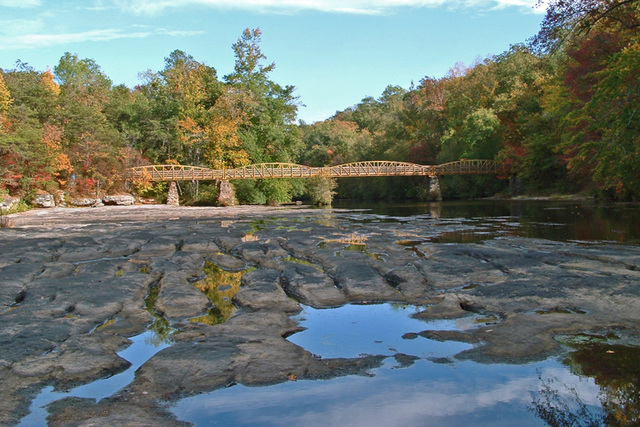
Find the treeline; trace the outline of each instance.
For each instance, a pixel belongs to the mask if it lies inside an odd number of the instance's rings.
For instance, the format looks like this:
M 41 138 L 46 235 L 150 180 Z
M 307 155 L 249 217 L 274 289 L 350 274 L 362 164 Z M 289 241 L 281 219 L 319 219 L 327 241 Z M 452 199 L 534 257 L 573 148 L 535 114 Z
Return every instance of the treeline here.
M 165 59 L 165 68 L 159 72 L 147 71 L 141 74 L 143 83 L 133 89 L 122 86 L 115 86 L 94 61 L 66 53 L 54 69 L 40 72 L 19 61 L 16 69 L 0 72 L 0 189 L 29 198 L 39 191 L 54 192 L 61 189 L 73 195 L 95 195 L 97 191 L 114 193 L 127 190 L 124 178 L 127 168 L 147 164 L 174 164 L 201 165 L 216 168 L 233 168 L 253 163 L 294 161 L 301 148 L 301 136 L 297 122 L 297 103 L 293 86 L 282 86 L 270 80 L 269 75 L 276 65 L 263 63 L 266 58 L 260 50 L 261 31 L 246 29 L 233 47 L 236 59 L 234 71 L 220 79 L 215 69 L 200 62 L 184 52 L 176 50 Z M 246 203 L 284 202 L 302 191 L 301 183 L 282 181 L 247 182 L 237 183 L 237 196 Z M 192 202 L 214 200 L 217 189 L 212 185 L 182 184 L 183 197 Z M 164 194 L 162 184 L 135 182 L 135 190 L 143 195 Z
M 503 177 L 448 177 L 442 182 L 445 197 L 476 197 L 504 193 L 546 194 L 583 192 L 613 199 L 640 199 L 640 43 L 639 37 L 640 17 L 637 0 L 552 0 L 539 33 L 533 40 L 469 67 L 456 64 L 444 78 L 425 78 L 408 90 L 390 85 L 378 99 L 369 98 L 323 122 L 312 124 L 297 123 L 297 100 L 292 86 L 280 86 L 268 77 L 276 65 L 268 63 L 260 48 L 260 30 L 245 30 L 233 47 L 236 59 L 234 72 L 219 79 L 216 70 L 181 51 L 171 52 L 162 71 L 143 73 L 143 82 L 133 89 L 114 85 L 93 60 L 66 53 L 54 69 L 40 72 L 19 61 L 15 69 L 0 71 L 0 191 L 28 198 L 39 191 L 63 190 L 71 195 L 134 190 L 143 195 L 163 194 L 162 184 L 134 182 L 135 188 L 123 188 L 125 168 L 142 164 L 171 163 L 227 168 L 262 162 L 296 162 L 317 167 L 361 160 L 391 160 L 433 164 L 465 158 L 499 159 L 511 165 L 511 175 Z M 307 192 L 313 198 L 331 191 L 331 183 L 311 181 L 311 185 L 293 180 L 235 181 L 237 196 L 244 203 L 286 202 Z M 364 198 L 426 198 L 428 186 L 421 178 L 378 178 L 341 180 L 338 196 Z M 214 201 L 217 189 L 214 185 L 191 183 L 182 186 L 183 198 L 193 203 Z
M 445 197 L 476 197 L 508 192 L 545 195 L 578 192 L 613 199 L 640 199 L 640 58 L 638 1 L 596 0 L 551 1 L 539 34 L 526 44 L 512 46 L 508 51 L 468 67 L 458 64 L 442 79 L 426 77 L 410 90 L 389 86 L 378 99 L 369 98 L 323 122 L 303 127 L 306 147 L 301 162 L 314 165 L 369 159 L 407 161 L 425 164 L 437 164 L 465 158 L 499 159 L 511 165 L 511 180 L 485 177 L 446 177 L 442 182 Z M 410 187 L 404 178 L 358 181 L 344 180 L 339 183 L 341 196 L 369 198 L 424 197 L 429 190 L 423 181 L 415 179 Z

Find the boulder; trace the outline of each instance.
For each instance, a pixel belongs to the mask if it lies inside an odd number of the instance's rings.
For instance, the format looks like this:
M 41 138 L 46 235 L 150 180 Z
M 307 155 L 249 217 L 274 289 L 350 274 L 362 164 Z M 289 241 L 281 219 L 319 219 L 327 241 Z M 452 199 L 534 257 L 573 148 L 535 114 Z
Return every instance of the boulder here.
M 87 207 L 96 205 L 99 201 L 100 203 L 102 202 L 98 199 L 90 198 L 75 198 L 77 199 L 72 199 L 68 201 L 69 205 L 77 207 Z
M 48 193 L 39 193 L 33 200 L 33 204 L 35 207 L 42 208 L 51 208 L 56 206 L 54 196 Z
M 17 206 L 21 199 L 17 198 L 8 196 L 0 196 L 0 211 L 8 211 L 12 209 Z
M 66 206 L 66 195 L 64 191 L 62 190 L 57 190 L 53 195 L 57 206 Z
M 102 202 L 106 205 L 110 205 L 127 206 L 135 204 L 135 199 L 133 196 L 126 194 L 122 194 L 120 195 L 106 195 L 102 198 Z

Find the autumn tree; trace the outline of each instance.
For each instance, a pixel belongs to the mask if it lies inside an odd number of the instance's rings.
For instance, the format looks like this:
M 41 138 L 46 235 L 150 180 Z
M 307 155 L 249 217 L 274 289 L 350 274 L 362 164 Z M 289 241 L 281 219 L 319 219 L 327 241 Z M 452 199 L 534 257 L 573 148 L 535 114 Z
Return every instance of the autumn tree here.
M 627 32 L 636 32 L 640 27 L 639 0 L 555 0 L 547 1 L 539 0 L 539 6 L 546 6 L 546 14 L 538 33 L 531 41 L 533 46 L 543 52 L 552 52 L 561 49 L 568 43 L 589 35 L 592 31 L 607 27 L 613 27 L 620 31 Z
M 107 120 L 105 109 L 109 101 L 111 90 L 111 82 L 93 59 L 79 59 L 76 54 L 64 53 L 54 71 L 57 79 L 60 83 L 60 122 L 64 130 L 63 148 L 68 154 L 74 173 L 67 177 L 77 184 L 76 191 L 93 194 L 100 188 L 106 190 L 120 182 L 124 170 L 118 160 L 117 153 L 123 145 L 123 139 L 114 125 Z
M 591 1 L 552 2 L 536 42 L 553 53 L 549 59 L 558 62 L 557 75 L 545 92 L 544 99 L 557 124 L 556 129 L 557 139 L 562 142 L 558 149 L 564 157 L 572 178 L 582 186 L 614 198 L 637 198 L 640 190 L 637 178 L 638 165 L 636 161 L 640 140 L 637 114 L 638 86 L 635 77 L 638 73 L 637 52 L 640 33 L 640 13 L 638 1 Z
M 13 101 L 13 100 L 4 80 L 3 74 L 0 70 L 0 114 L 7 112 Z
M 70 165 L 60 143 L 62 131 L 56 120 L 59 88 L 54 81 L 50 70 L 41 73 L 24 63 L 17 61 L 17 69 L 4 73 L 3 82 L 7 93 L 11 92 L 10 104 L 0 114 L 2 118 L 2 130 L 0 134 L 0 149 L 3 167 L 0 173 L 3 177 L 4 185 L 21 194 L 28 194 L 39 189 L 53 190 L 66 182 L 60 175 L 69 169 Z

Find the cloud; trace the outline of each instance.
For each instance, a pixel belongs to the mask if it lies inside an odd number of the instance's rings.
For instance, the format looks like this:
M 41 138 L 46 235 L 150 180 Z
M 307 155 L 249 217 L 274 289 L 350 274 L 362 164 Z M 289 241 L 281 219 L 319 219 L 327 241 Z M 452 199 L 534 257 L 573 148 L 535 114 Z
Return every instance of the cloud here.
M 14 27 L 11 31 L 3 30 L 4 35 L 0 35 L 0 50 L 25 49 L 46 47 L 76 43 L 87 42 L 101 42 L 119 39 L 148 38 L 147 37 L 163 35 L 170 36 L 182 36 L 180 37 L 202 34 L 202 31 L 179 31 L 160 28 L 161 29 L 130 31 L 114 28 L 93 30 L 81 32 L 75 32 L 55 34 L 34 33 L 28 34 L 23 34 L 16 32 Z M 21 24 L 27 28 L 29 23 L 25 22 Z
M 0 0 L 0 6 L 4 7 L 27 8 L 36 7 L 41 5 L 41 0 Z
M 425 7 L 480 7 L 490 9 L 512 7 L 526 8 L 532 11 L 538 0 L 116 0 L 116 4 L 119 8 L 135 14 L 156 14 L 168 9 L 184 8 L 190 6 L 201 6 L 222 9 L 238 9 L 262 12 L 290 13 L 306 10 L 312 10 L 330 13 L 361 14 L 382 14 L 391 12 L 395 9 L 406 7 L 420 8 Z
M 450 381 L 423 377 L 424 372 L 413 379 L 407 376 L 402 380 L 378 370 L 380 376 L 375 380 L 362 380 L 350 377 L 323 382 L 301 381 L 296 384 L 285 383 L 269 387 L 251 387 L 237 386 L 187 398 L 176 404 L 178 410 L 174 412 L 179 418 L 191 421 L 196 420 L 181 416 L 189 415 L 212 419 L 223 413 L 233 413 L 242 414 L 256 424 L 270 425 L 274 424 L 315 426 L 338 425 L 423 425 L 427 419 L 432 425 L 446 425 L 484 411 L 491 412 L 503 405 L 525 408 L 532 403 L 531 391 L 538 390 L 541 382 L 532 371 L 518 374 L 519 368 L 513 370 L 506 368 L 511 374 L 502 379 L 492 380 L 481 374 L 474 380 L 464 380 L 454 374 Z M 567 391 L 573 389 L 586 404 L 599 406 L 599 389 L 594 380 L 577 377 L 563 367 L 542 368 L 543 378 L 555 378 L 554 389 L 561 398 L 570 400 L 574 397 Z M 296 405 L 296 402 L 317 402 L 315 406 Z M 507 414 L 503 424 L 512 424 Z M 264 408 L 278 408 L 278 411 L 269 411 Z M 476 367 L 473 372 L 483 369 Z

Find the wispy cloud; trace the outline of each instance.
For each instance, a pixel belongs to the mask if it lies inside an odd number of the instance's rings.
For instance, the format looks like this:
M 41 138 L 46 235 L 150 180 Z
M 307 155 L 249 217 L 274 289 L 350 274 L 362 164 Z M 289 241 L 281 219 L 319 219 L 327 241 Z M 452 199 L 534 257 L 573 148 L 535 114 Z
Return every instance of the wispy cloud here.
M 21 33 L 17 32 L 14 24 L 14 28 L 10 29 L 4 28 L 0 37 L 0 50 L 7 50 L 37 48 L 85 42 L 101 42 L 119 39 L 148 38 L 147 37 L 164 35 L 169 36 L 188 36 L 201 34 L 201 31 L 179 31 L 161 28 L 157 29 L 129 31 L 117 28 L 99 29 L 80 32 L 72 32 L 55 34 L 49 33 Z M 22 26 L 29 27 L 28 22 L 24 21 Z M 32 27 L 37 25 L 32 23 Z
M 156 14 L 168 9 L 183 8 L 189 6 L 202 6 L 223 9 L 235 9 L 250 10 L 260 12 L 298 12 L 304 10 L 312 10 L 330 13 L 363 14 L 381 14 L 393 12 L 393 10 L 405 7 L 411 7 L 416 8 L 445 6 L 449 8 L 479 7 L 487 9 L 514 7 L 519 7 L 533 10 L 538 0 L 116 0 L 116 4 L 119 8 L 135 14 Z
M 0 0 L 0 6 L 5 7 L 23 8 L 27 8 L 36 7 L 41 5 L 41 0 Z

